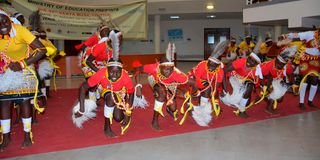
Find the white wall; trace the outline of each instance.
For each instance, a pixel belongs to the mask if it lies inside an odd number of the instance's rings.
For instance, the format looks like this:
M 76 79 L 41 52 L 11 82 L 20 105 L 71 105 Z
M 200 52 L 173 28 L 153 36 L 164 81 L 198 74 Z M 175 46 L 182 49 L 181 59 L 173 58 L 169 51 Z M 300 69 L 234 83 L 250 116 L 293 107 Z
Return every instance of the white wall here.
M 243 22 L 246 23 L 262 22 L 267 21 L 284 20 L 288 20 L 288 24 L 289 28 L 300 27 L 304 27 L 303 22 L 303 17 L 308 17 L 319 16 L 320 14 L 319 5 L 320 7 L 320 1 L 318 0 L 299 0 L 301 1 L 296 1 L 283 3 L 279 3 L 271 5 L 262 6 L 250 8 L 247 8 L 243 10 Z
M 188 20 L 166 21 L 161 21 L 161 52 L 164 53 L 168 42 L 168 38 L 167 33 L 168 29 L 182 28 L 183 32 L 183 40 L 175 41 L 174 42 L 176 45 L 178 55 L 178 59 L 181 59 L 184 55 L 188 56 L 192 55 L 194 57 L 200 57 L 197 59 L 202 59 L 203 55 L 204 47 L 204 28 L 230 28 L 231 35 L 237 37 L 237 35 L 244 35 L 244 27 L 241 19 L 237 19 L 223 20 L 216 19 L 212 20 Z M 123 54 L 129 54 L 142 53 L 146 54 L 150 53 L 154 53 L 154 44 L 151 42 L 129 41 L 125 41 L 123 45 Z M 154 22 L 149 20 L 149 40 L 153 40 L 154 34 Z M 191 39 L 190 41 L 186 40 L 189 38 Z

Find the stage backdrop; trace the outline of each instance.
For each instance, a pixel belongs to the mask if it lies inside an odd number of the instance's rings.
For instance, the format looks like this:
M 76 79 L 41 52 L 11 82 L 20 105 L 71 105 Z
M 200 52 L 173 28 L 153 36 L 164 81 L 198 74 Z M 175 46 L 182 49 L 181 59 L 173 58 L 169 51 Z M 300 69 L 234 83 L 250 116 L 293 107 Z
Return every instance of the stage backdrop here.
M 13 5 L 18 11 L 23 12 L 23 14 L 29 15 L 33 12 L 39 10 L 40 16 L 41 16 L 40 21 L 41 27 L 46 30 L 49 38 L 54 39 L 84 40 L 96 32 L 98 26 L 103 21 L 111 26 L 115 25 L 119 29 L 122 31 L 125 39 L 134 39 L 139 40 L 146 39 L 147 35 L 147 1 L 138 1 L 133 3 L 101 6 L 94 6 L 94 4 L 90 4 L 90 0 L 88 0 L 88 5 L 84 6 L 71 5 L 50 0 L 14 0 Z M 20 7 L 22 11 L 19 10 Z

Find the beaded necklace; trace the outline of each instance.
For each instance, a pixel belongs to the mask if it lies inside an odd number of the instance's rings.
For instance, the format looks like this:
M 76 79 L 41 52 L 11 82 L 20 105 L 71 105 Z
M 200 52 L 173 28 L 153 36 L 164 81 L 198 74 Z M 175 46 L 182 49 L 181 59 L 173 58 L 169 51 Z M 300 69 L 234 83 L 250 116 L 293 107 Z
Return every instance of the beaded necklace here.
M 2 51 L 0 51 L 0 56 L 3 61 L 7 64 L 10 64 L 8 63 L 12 62 L 11 58 L 7 56 L 7 53 L 9 46 L 11 43 L 10 39 L 9 39 L 6 45 L 4 50 Z
M 165 87 L 166 91 L 167 103 L 169 103 L 173 102 L 173 100 L 176 94 L 177 86 L 180 84 L 175 82 L 170 83 L 166 83 L 161 80 L 166 78 L 165 76 L 161 74 L 159 65 L 157 68 L 157 76 L 161 85 L 162 83 Z M 169 87 L 170 86 L 168 85 L 173 86 L 172 96 L 170 98 L 170 94 L 168 94 Z
M 109 80 L 108 75 L 108 70 L 106 70 L 106 74 L 105 77 L 108 82 L 109 82 L 110 86 L 111 96 L 113 101 L 116 105 L 116 107 L 122 110 L 128 111 L 132 110 L 132 107 L 129 107 L 129 104 L 125 101 L 125 97 L 129 95 L 127 94 L 125 89 L 121 89 L 121 90 L 116 92 L 117 95 L 120 95 L 118 96 L 119 100 L 118 98 L 119 101 L 118 102 L 114 96 L 115 90 L 114 92 L 113 84 L 119 82 L 119 80 L 122 78 L 123 72 L 120 77 L 117 81 L 113 82 Z

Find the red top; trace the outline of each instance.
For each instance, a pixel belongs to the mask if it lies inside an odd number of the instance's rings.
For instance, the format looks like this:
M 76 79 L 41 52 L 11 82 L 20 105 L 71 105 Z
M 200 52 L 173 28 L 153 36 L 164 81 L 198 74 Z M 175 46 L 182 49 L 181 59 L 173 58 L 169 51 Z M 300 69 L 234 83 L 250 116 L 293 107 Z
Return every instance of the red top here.
M 106 41 L 102 43 L 100 43 L 98 44 L 93 47 L 92 54 L 95 58 L 96 61 L 107 61 L 111 58 L 113 53 L 111 48 L 107 47 L 107 44 L 106 46 L 107 41 Z
M 172 73 L 168 78 L 162 77 L 160 78 L 158 73 L 160 73 L 159 68 L 160 63 L 153 63 L 155 64 L 150 64 L 144 65 L 143 70 L 143 72 L 148 73 L 149 75 L 154 77 L 154 78 L 157 82 L 161 81 L 162 84 L 166 85 L 174 83 L 184 84 L 187 83 L 188 79 L 188 78 L 185 74 L 175 67 Z
M 95 34 L 90 37 L 85 41 L 82 43 L 88 47 L 92 47 L 97 44 L 98 44 L 98 43 L 100 39 L 98 35 L 99 34 Z
M 108 68 L 103 68 L 101 69 L 88 79 L 88 84 L 91 88 L 92 87 L 98 84 L 101 84 L 102 87 L 106 89 L 110 89 L 114 91 L 118 91 L 122 90 L 123 86 L 126 89 L 128 94 L 129 94 L 133 93 L 135 89 L 134 88 L 132 81 L 127 72 L 128 71 L 122 70 L 122 74 L 120 78 L 115 82 L 108 81 L 110 80 L 106 78 L 108 70 L 106 69 Z
M 235 70 L 234 70 L 236 74 L 237 74 L 245 79 L 256 79 L 255 73 L 255 69 L 248 68 L 246 65 L 246 62 L 247 58 L 240 58 L 242 59 L 238 59 L 233 62 L 232 63 L 233 66 Z
M 216 71 L 210 72 L 208 71 L 207 66 L 208 61 L 201 61 L 197 66 L 192 69 L 190 75 L 195 77 L 196 79 L 197 84 L 200 84 L 201 81 L 210 81 L 214 82 L 215 80 L 216 75 L 217 77 L 217 82 L 220 83 L 222 82 L 223 78 L 224 71 L 219 66 Z M 199 86 L 197 86 L 201 88 L 203 87 Z
M 270 72 L 272 77 L 273 78 L 278 78 L 276 79 L 283 78 L 285 76 L 284 73 L 284 69 L 280 70 L 276 69 L 275 66 L 275 60 L 276 59 L 265 62 L 261 64 L 261 69 L 263 76 L 265 76 L 269 74 Z M 293 72 L 293 68 L 291 64 L 288 64 L 285 66 L 286 70 L 285 68 L 286 75 L 294 73 Z

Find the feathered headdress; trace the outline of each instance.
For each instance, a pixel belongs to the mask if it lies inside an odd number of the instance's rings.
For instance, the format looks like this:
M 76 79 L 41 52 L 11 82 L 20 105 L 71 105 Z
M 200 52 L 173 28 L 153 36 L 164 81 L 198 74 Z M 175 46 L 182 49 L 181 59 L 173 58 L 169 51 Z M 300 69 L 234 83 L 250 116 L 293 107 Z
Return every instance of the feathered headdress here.
M 114 24 L 112 20 L 111 16 L 110 14 L 107 18 L 107 20 L 103 19 L 100 15 L 97 15 L 101 22 L 101 24 L 99 28 L 99 32 L 100 31 L 106 28 L 116 29 L 119 30 L 117 25 Z
M 217 64 L 222 64 L 220 60 L 219 59 L 219 58 L 224 52 L 227 48 L 229 43 L 229 41 L 221 41 L 223 42 L 219 42 L 215 47 L 211 54 L 211 56 L 207 59 Z
M 168 62 L 163 62 L 160 64 L 167 65 L 174 65 L 174 55 L 176 51 L 176 48 L 174 43 L 170 43 L 169 41 L 168 46 L 166 52 L 166 60 L 167 58 Z
M 111 66 L 123 67 L 122 63 L 119 60 L 120 45 L 120 41 L 119 38 L 115 32 L 110 32 L 109 38 L 110 37 L 113 50 L 112 55 L 112 57 L 114 61 L 108 62 L 107 65 L 108 67 Z
M 277 59 L 283 63 L 287 63 L 291 57 L 292 58 L 294 56 L 297 50 L 297 46 L 295 44 L 294 46 L 286 48 L 282 51 L 280 53 L 277 57 Z
M 255 46 L 252 53 L 251 52 L 249 56 L 254 59 L 254 60 L 260 64 L 261 62 L 261 60 L 259 56 L 258 56 L 261 44 L 262 44 L 262 40 L 260 39 L 259 39 L 257 44 Z

